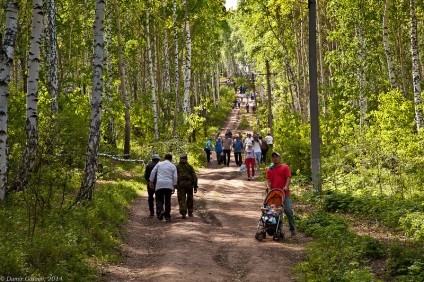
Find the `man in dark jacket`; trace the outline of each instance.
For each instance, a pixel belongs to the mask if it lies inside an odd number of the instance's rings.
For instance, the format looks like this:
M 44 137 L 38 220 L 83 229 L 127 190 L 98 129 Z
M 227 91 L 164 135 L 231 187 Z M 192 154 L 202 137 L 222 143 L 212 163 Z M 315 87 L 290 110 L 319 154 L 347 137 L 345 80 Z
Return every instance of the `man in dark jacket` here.
M 159 162 L 160 158 L 158 154 L 154 154 L 153 156 L 152 154 L 152 162 L 148 164 L 145 170 L 145 172 L 144 177 L 147 182 L 148 200 L 149 207 L 150 213 L 150 217 L 154 217 L 154 202 L 155 188 L 151 189 L 149 185 L 149 181 L 150 175 L 153 169 L 156 165 Z M 154 181 L 154 185 L 156 185 L 156 181 Z
M 177 167 L 178 180 L 177 185 L 177 193 L 179 205 L 179 210 L 184 220 L 188 211 L 188 216 L 193 217 L 193 206 L 194 208 L 193 197 L 194 199 L 193 192 L 197 194 L 198 180 L 194 168 L 188 163 L 186 154 L 182 154 L 180 157 L 180 161 Z

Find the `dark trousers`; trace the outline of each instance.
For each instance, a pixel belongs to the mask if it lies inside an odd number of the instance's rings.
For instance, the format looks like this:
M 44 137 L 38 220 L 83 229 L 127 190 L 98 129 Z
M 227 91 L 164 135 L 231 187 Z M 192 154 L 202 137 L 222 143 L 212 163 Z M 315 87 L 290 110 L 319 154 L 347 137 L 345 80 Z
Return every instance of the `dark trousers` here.
M 239 166 L 243 165 L 242 164 L 242 159 L 241 152 L 237 153 L 235 151 L 234 155 L 236 164 Z
M 154 200 L 155 190 L 154 188 L 152 189 L 149 188 L 149 183 L 147 186 L 148 196 L 148 200 L 150 215 L 154 215 Z
M 261 150 L 261 163 L 266 163 L 266 157 L 268 150 Z
M 171 208 L 171 201 L 172 189 L 170 188 L 163 188 L 156 190 L 155 195 L 156 193 L 156 205 L 157 213 L 158 217 L 164 210 L 164 216 L 166 218 L 164 219 L 172 217 L 170 216 Z M 164 209 L 164 205 L 165 205 L 165 209 Z
M 211 153 L 210 149 L 205 149 L 207 160 L 208 164 L 210 161 L 210 157 Z
M 181 188 L 179 184 L 177 192 L 179 207 L 180 214 L 193 213 L 193 186 L 182 187 Z
M 216 152 L 216 156 L 218 165 L 222 164 L 224 159 L 222 153 L 223 152 Z
M 226 149 L 223 150 L 224 156 L 224 164 L 228 166 L 229 166 L 230 160 L 230 156 L 231 150 L 224 150 Z

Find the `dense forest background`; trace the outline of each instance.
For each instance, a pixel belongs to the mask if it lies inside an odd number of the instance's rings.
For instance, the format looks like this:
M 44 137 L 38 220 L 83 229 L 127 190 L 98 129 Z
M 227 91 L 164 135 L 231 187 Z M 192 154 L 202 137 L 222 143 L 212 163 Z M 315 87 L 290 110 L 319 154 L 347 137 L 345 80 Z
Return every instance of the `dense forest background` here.
M 322 281 L 330 275 L 334 281 L 374 281 L 367 263 L 373 259 L 386 259 L 384 277 L 407 281 L 424 281 L 424 260 L 421 248 L 424 236 L 424 175 L 422 97 L 424 30 L 424 2 L 411 0 L 317 0 L 317 50 L 321 151 L 321 168 L 322 194 L 310 189 L 311 175 L 308 56 L 308 0 L 240 0 L 236 10 L 226 11 L 222 0 L 103 1 L 1 0 L 0 117 L 0 178 L 1 220 L 0 273 L 11 275 L 45 275 L 52 273 L 69 277 L 95 277 L 90 256 L 101 262 L 115 261 L 119 255 L 110 253 L 119 239 L 119 224 L 125 221 L 125 209 L 143 185 L 135 163 L 147 162 L 152 153 L 188 152 L 198 168 L 206 163 L 201 149 L 207 137 L 215 135 L 229 111 L 234 92 L 233 85 L 220 87 L 224 77 L 257 92 L 258 118 L 250 124 L 254 130 L 264 134 L 269 131 L 267 92 L 271 90 L 274 144 L 294 173 L 294 184 L 305 190 L 298 200 L 307 202 L 317 211 L 302 219 L 304 232 L 327 243 L 311 245 L 309 260 L 299 268 L 308 281 Z M 371 252 L 346 249 L 359 239 L 353 235 L 346 236 L 345 222 L 357 218 L 369 225 L 387 227 L 396 239 L 384 243 L 368 237 L 359 242 Z M 345 254 L 344 260 L 358 262 L 333 270 L 339 254 Z M 266 60 L 271 68 L 270 90 L 266 80 Z

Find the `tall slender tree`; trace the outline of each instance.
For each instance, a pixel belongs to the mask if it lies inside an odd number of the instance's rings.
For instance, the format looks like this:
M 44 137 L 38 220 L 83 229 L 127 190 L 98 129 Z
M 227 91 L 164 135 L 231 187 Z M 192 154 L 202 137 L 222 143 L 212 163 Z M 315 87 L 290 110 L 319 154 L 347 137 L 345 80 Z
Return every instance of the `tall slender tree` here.
M 184 73 L 184 97 L 183 102 L 184 124 L 188 123 L 186 119 L 187 119 L 191 112 L 190 103 L 191 78 L 191 66 L 192 46 L 190 30 L 190 23 L 188 9 L 188 0 L 184 0 L 185 18 L 185 50 Z
M 43 17 L 44 13 L 43 0 L 32 0 L 32 19 L 30 45 L 28 65 L 27 87 L 26 100 L 26 141 L 23 159 L 23 170 L 18 174 L 14 184 L 14 189 L 19 190 L 25 186 L 28 181 L 28 173 L 34 170 L 36 163 L 36 158 L 38 151 L 38 94 L 39 78 L 40 62 L 41 36 L 43 28 Z
M 416 0 L 410 0 L 410 34 L 411 46 L 412 68 L 413 90 L 414 95 L 415 113 L 415 119 L 418 132 L 423 126 L 423 114 L 422 107 L 423 105 L 421 97 L 420 76 L 419 62 L 418 45 L 417 19 L 416 10 Z
M 178 34 L 177 13 L 177 0 L 174 0 L 173 5 L 173 20 L 174 36 L 175 54 L 174 52 L 175 72 L 175 79 L 174 84 L 175 98 L 175 102 L 174 117 L 173 124 L 172 135 L 175 136 L 177 128 L 177 121 L 179 110 L 179 79 L 180 81 L 179 72 L 179 46 L 178 42 L 179 38 Z
M 91 109 L 90 131 L 87 150 L 83 181 L 80 190 L 80 197 L 81 197 L 91 200 L 93 197 L 94 188 L 96 177 L 98 152 L 100 143 L 101 124 L 102 118 L 102 106 L 103 70 L 104 34 L 104 24 L 105 0 L 97 0 L 94 25 L 94 40 L 93 65 L 92 86 Z
M 116 24 L 118 43 L 118 66 L 120 78 L 120 85 L 122 100 L 125 106 L 125 126 L 124 149 L 124 154 L 126 158 L 129 158 L 130 152 L 130 139 L 131 133 L 130 110 L 130 102 L 126 88 L 126 80 L 124 64 L 123 59 L 123 51 L 121 33 L 120 11 L 118 5 L 117 0 L 114 0 L 114 5 L 116 16 Z
M 156 92 L 156 87 L 155 74 L 153 66 L 152 49 L 150 37 L 150 20 L 149 22 L 150 15 L 149 4 L 147 0 L 146 3 L 146 34 L 148 54 L 148 66 L 149 70 L 150 84 L 152 99 L 153 116 L 155 136 L 156 141 L 160 140 L 159 139 L 158 116 L 158 112 Z
M 55 0 L 47 0 L 47 23 L 46 34 L 47 42 L 46 46 L 47 62 L 48 69 L 47 80 L 47 86 L 50 96 L 50 106 L 52 114 L 57 114 L 58 110 L 58 99 L 59 93 L 58 86 L 59 82 L 58 77 L 58 54 L 56 36 L 57 38 L 56 23 L 56 17 Z
M 8 0 L 6 4 L 6 17 L 4 41 L 2 44 L 2 48 L 0 51 L 0 201 L 3 201 L 6 191 L 8 180 L 8 149 L 7 145 L 8 131 L 8 98 L 9 94 L 10 72 L 11 67 L 13 64 L 16 39 L 17 35 L 18 21 L 18 1 L 12 0 Z

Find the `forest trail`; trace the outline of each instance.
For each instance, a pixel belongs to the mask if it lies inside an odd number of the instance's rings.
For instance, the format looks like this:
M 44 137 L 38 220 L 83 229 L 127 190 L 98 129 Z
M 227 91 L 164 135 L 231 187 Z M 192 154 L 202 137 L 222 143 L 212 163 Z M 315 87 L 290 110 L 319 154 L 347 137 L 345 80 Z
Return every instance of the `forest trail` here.
M 269 236 L 261 242 L 255 239 L 256 228 L 261 214 L 260 209 L 265 195 L 263 182 L 257 180 L 247 181 L 246 173 L 239 173 L 239 167 L 235 164 L 233 154 L 229 167 L 217 166 L 215 154 L 213 154 L 212 164 L 198 172 L 199 184 L 198 192 L 195 196 L 195 206 L 194 217 L 180 218 L 176 193 L 172 197 L 172 222 L 159 221 L 156 217 L 150 219 L 147 201 L 147 192 L 137 199 L 130 211 L 126 242 L 122 247 L 126 256 L 123 263 L 104 267 L 104 281 L 182 281 L 186 282 L 209 281 L 294 281 L 291 269 L 305 258 L 305 245 L 311 240 L 300 233 L 292 238 L 285 219 L 283 229 L 285 236 L 284 240 L 274 241 Z M 229 116 L 225 125 L 220 131 L 223 136 L 227 127 L 235 134 L 242 116 L 247 114 L 242 105 L 241 109 L 235 108 Z M 296 212 L 296 203 L 293 203 L 294 212 Z

